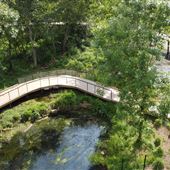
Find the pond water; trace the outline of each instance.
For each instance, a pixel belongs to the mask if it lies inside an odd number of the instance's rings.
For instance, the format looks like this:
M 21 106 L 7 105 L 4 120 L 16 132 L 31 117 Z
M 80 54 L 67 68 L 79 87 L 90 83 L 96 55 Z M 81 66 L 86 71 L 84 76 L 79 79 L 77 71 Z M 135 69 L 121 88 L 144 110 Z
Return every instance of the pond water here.
M 83 170 L 87 170 L 91 167 L 90 166 L 89 156 L 94 152 L 96 144 L 100 135 L 101 129 L 98 124 L 90 124 L 88 123 L 87 125 L 81 126 L 78 125 L 70 127 L 65 128 L 62 134 L 62 137 L 59 146 L 53 152 L 47 151 L 44 153 L 37 156 L 35 160 L 34 160 L 30 169 L 31 170 Z
M 56 125 L 54 122 L 59 120 L 56 119 L 49 123 L 49 120 L 43 122 L 43 125 L 39 124 L 29 130 L 28 134 L 26 135 L 21 134 L 15 137 L 15 142 L 14 140 L 9 144 L 1 148 L 3 152 L 0 151 L 0 156 L 4 155 L 5 159 L 5 166 L 0 166 L 0 168 L 12 170 L 26 169 L 29 170 L 87 170 L 92 169 L 89 158 L 91 154 L 95 152 L 96 145 L 102 132 L 104 131 L 104 126 L 100 125 L 100 123 L 92 121 L 86 121 L 83 123 L 79 120 L 74 121 L 70 120 L 61 120 L 61 122 Z M 10 156 L 6 153 L 13 153 L 16 147 L 17 148 L 13 157 L 8 160 Z M 62 124 L 62 129 L 61 127 L 56 132 L 55 129 Z M 0 164 L 3 160 L 2 161 L 0 157 Z M 47 123 L 47 129 L 45 129 Z

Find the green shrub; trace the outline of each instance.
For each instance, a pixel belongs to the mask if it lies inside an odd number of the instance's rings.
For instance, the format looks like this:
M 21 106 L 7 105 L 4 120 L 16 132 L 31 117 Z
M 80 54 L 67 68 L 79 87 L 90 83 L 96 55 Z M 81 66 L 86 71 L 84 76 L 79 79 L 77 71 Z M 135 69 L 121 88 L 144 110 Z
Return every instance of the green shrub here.
M 14 110 L 8 110 L 2 113 L 4 114 L 0 115 L 2 116 L 0 120 L 0 124 L 1 123 L 3 128 L 11 128 L 16 121 L 19 120 L 20 116 L 19 117 L 19 113 L 18 113 Z
M 167 126 L 168 130 L 170 130 L 170 122 L 168 122 L 166 126 Z
M 71 106 L 74 107 L 77 103 L 77 97 L 75 93 L 76 92 L 70 91 L 64 91 L 63 93 L 59 93 L 56 95 L 54 100 L 51 105 L 53 109 L 54 108 L 56 109 L 58 108 L 63 109 L 67 109 L 71 107 Z
M 13 126 L 12 122 L 8 121 L 5 121 L 5 120 L 1 122 L 0 123 L 3 129 L 6 128 L 11 128 Z
M 32 100 L 25 102 L 21 104 L 20 105 L 13 108 L 5 111 L 1 114 L 0 115 L 0 120 L 1 128 L 8 128 L 13 127 L 15 123 L 20 122 L 25 122 L 31 120 L 33 122 L 40 117 L 42 117 L 47 114 L 49 109 L 48 108 L 48 104 L 44 102 L 38 102 L 35 100 Z
M 22 113 L 21 116 L 21 122 L 25 122 L 29 120 L 30 120 L 30 118 L 32 115 L 32 109 L 27 109 L 29 110 L 24 110 L 26 111 Z
M 31 120 L 29 121 L 33 122 L 39 118 L 45 116 L 43 115 L 47 114 L 48 110 L 48 106 L 44 103 L 35 103 L 30 105 L 29 105 L 26 107 L 24 109 L 21 114 L 21 122 L 25 122 Z
M 164 168 L 164 164 L 162 160 L 163 159 L 158 158 L 160 159 L 156 159 L 153 163 L 153 169 L 156 170 L 163 170 Z
M 14 114 L 13 117 L 13 122 L 16 122 L 20 120 L 20 114 L 18 113 L 19 114 Z
M 31 116 L 30 120 L 32 121 L 30 122 L 35 122 L 39 117 L 40 119 L 40 115 L 39 112 L 36 112 L 34 111 Z
M 79 50 L 77 50 L 76 55 L 75 55 L 71 57 L 69 57 L 69 59 L 67 63 L 66 67 L 70 69 L 70 68 L 74 70 L 79 70 L 79 71 L 91 73 L 92 70 L 93 72 L 93 74 L 89 74 L 91 77 L 94 76 L 94 67 L 97 67 L 98 62 L 102 62 L 103 60 L 104 59 L 102 54 L 98 52 L 98 57 L 96 57 L 96 49 L 92 48 L 86 48 L 86 50 L 82 52 Z
M 48 105 L 44 103 L 39 103 L 38 105 L 37 103 L 34 109 L 34 112 L 38 112 L 39 115 L 43 117 L 45 115 L 48 113 Z
M 162 148 L 160 147 L 158 147 L 154 152 L 155 157 L 162 157 L 164 153 L 163 152 Z
M 154 123 L 155 128 L 159 128 L 162 124 L 162 120 L 160 119 L 156 119 Z
M 160 146 L 161 143 L 161 139 L 160 138 L 156 138 L 154 142 L 154 143 L 156 147 Z

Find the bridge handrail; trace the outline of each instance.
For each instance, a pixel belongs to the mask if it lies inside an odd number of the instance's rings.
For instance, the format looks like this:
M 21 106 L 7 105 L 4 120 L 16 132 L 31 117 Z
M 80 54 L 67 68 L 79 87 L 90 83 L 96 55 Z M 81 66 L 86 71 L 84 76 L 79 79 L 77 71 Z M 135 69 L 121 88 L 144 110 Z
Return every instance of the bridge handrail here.
M 79 72 L 74 70 L 62 69 L 55 69 L 57 70 L 45 71 L 39 72 L 26 76 L 18 78 L 18 84 L 19 84 L 33 80 L 40 78 L 47 77 L 62 75 L 67 75 L 79 77 L 84 78 L 88 77 L 87 76 L 87 74 L 83 72 Z M 103 86 L 101 83 L 97 82 L 92 85 L 94 85 L 104 87 L 104 89 L 109 90 L 111 89 L 108 88 Z M 91 82 L 93 83 L 92 80 Z M 82 79 L 81 80 L 82 82 Z
M 30 75 L 20 77 L 17 79 L 18 83 L 14 84 L 13 85 L 8 87 L 4 87 L 4 89 L 0 89 L 0 93 L 4 93 L 2 92 L 9 90 L 7 89 L 11 89 L 11 88 L 16 86 L 22 83 L 30 81 L 35 79 L 44 77 L 49 76 L 51 76 L 56 75 L 54 76 L 65 74 L 78 77 L 82 77 L 84 78 L 86 77 L 86 73 L 82 72 L 74 71 L 76 70 L 60 69 L 54 69 L 56 70 L 44 71 L 40 71 L 32 74 L 28 74 Z
M 12 97 L 10 93 L 17 93 L 18 90 L 18 97 L 22 97 L 22 95 L 20 95 L 20 89 L 22 86 L 27 89 L 25 95 L 31 92 L 31 91 L 28 90 L 29 84 L 35 81 L 39 81 L 40 85 L 40 87 L 38 86 L 37 85 L 37 89 L 41 89 L 41 85 L 42 81 L 44 80 L 48 81 L 48 83 L 47 87 L 48 87 L 55 86 L 50 83 L 51 78 L 55 77 L 58 82 L 59 77 L 60 78 L 64 78 L 66 82 L 65 86 L 69 86 L 77 88 L 79 88 L 87 92 L 90 92 L 88 88 L 90 84 L 91 85 L 92 85 L 94 89 L 93 93 L 93 95 L 96 95 L 100 97 L 104 97 L 100 93 L 105 90 L 106 91 L 108 91 L 110 95 L 109 100 L 110 100 L 114 99 L 112 97 L 113 90 L 116 90 L 113 92 L 117 94 L 119 93 L 117 89 L 114 89 L 105 87 L 99 83 L 95 82 L 82 78 L 81 77 L 85 76 L 85 74 L 76 72 L 77 71 L 71 70 L 67 70 L 61 69 L 63 70 L 58 70 L 46 72 L 41 72 L 37 74 L 34 74 L 30 76 L 25 77 L 19 80 L 19 84 L 17 84 L 1 92 L 0 93 L 0 97 L 7 95 L 6 97 L 8 98 L 8 103 L 12 102 L 14 100 L 10 98 Z M 69 84 L 67 80 L 70 79 L 74 80 L 75 84 Z M 82 88 L 80 84 L 81 82 L 86 83 L 83 85 L 85 85 L 84 89 L 83 89 Z M 80 85 L 76 86 L 76 84 L 78 84 Z M 57 85 L 60 86 L 60 83 Z M 108 99 L 108 98 L 109 97 L 105 98 Z M 61 85 L 62 87 L 62 84 Z
M 32 80 L 39 78 L 50 76 L 65 75 L 69 75 L 78 77 L 82 77 L 84 78 L 86 77 L 86 73 L 80 72 L 74 70 L 62 69 L 54 69 L 56 70 L 47 71 L 43 71 L 32 74 L 22 77 L 18 78 L 18 82 L 19 84 L 22 83 Z
M 45 76 L 47 77 L 42 77 L 30 80 L 31 81 L 28 81 L 18 84 L 15 85 L 3 90 L 4 91 L 0 91 L 0 96 L 2 96 L 8 93 L 17 89 L 26 84 L 26 85 L 31 83 L 35 81 L 37 81 L 37 79 L 40 79 L 41 81 L 41 78 L 49 78 L 54 76 Z M 73 79 L 78 80 L 87 84 L 93 85 L 99 88 L 101 88 L 105 90 L 112 91 L 110 88 L 105 87 L 99 83 L 97 83 L 90 81 L 91 80 L 86 81 L 82 79 L 74 77 L 72 77 Z M 58 76 L 60 75 L 55 75 Z

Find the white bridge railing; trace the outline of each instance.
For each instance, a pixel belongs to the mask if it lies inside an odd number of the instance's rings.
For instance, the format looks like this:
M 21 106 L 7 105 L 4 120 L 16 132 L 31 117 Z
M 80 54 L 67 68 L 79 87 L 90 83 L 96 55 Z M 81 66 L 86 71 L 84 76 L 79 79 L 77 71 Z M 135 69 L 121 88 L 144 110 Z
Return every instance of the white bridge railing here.
M 61 87 L 77 89 L 106 100 L 115 102 L 119 102 L 120 98 L 119 97 L 119 91 L 115 89 L 105 87 L 98 83 L 82 78 L 80 78 L 84 75 L 76 72 L 77 71 L 67 70 L 54 70 L 56 71 L 47 72 L 43 72 L 22 78 L 18 79 L 19 83 L 2 91 L 0 91 L 0 108 L 1 108 L 24 96 L 25 96 L 30 93 L 37 91 L 41 89 L 57 88 Z

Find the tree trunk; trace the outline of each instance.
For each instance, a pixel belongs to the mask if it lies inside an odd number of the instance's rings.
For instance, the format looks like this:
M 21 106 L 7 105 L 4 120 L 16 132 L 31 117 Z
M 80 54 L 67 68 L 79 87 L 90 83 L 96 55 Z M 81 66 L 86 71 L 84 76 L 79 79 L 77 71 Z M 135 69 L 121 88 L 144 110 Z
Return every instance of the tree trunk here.
M 37 67 L 37 58 L 36 49 L 34 48 L 32 49 L 33 59 L 34 67 Z
M 31 43 L 32 49 L 32 55 L 34 67 L 37 67 L 37 55 L 36 50 L 33 45 L 33 35 L 32 30 L 30 25 L 29 28 L 29 38 Z
M 8 55 L 8 59 L 9 67 L 9 71 L 12 71 L 13 69 L 13 67 L 11 59 L 11 54 L 12 56 L 11 51 L 11 42 L 9 41 Z
M 140 121 L 138 127 L 138 135 L 137 139 L 134 144 L 135 148 L 140 148 L 142 144 L 142 140 L 143 130 L 144 120 L 138 120 Z
M 142 141 L 142 137 L 143 127 L 143 123 L 144 123 L 142 119 L 139 124 L 138 137 L 137 141 L 138 140 L 140 143 Z
M 167 50 L 166 59 L 170 60 L 170 41 L 168 40 L 167 46 Z
M 52 43 L 53 49 L 53 53 L 54 53 L 53 57 L 56 58 L 57 55 L 56 52 L 55 40 L 53 39 Z
M 7 61 L 6 59 L 7 63 L 8 64 L 9 64 L 8 70 L 11 71 L 13 71 L 12 57 L 12 42 L 11 37 L 8 33 L 4 27 L 1 28 L 4 30 L 5 34 L 6 38 L 7 37 L 9 45 L 7 52 Z
M 66 49 L 68 38 L 69 27 L 66 25 L 66 30 L 65 30 L 63 44 L 62 51 L 63 57 L 66 51 Z

